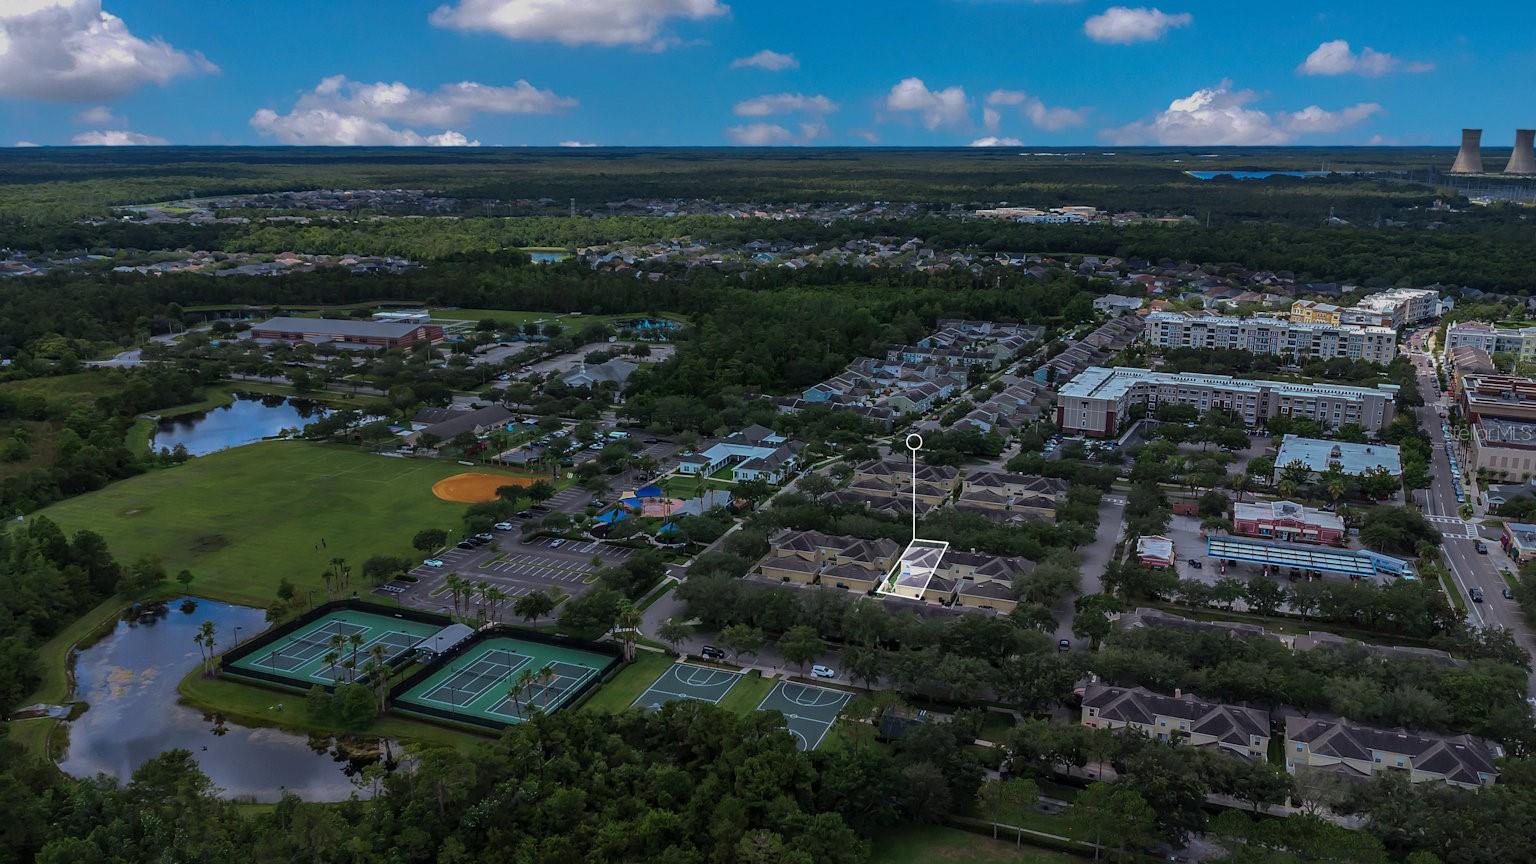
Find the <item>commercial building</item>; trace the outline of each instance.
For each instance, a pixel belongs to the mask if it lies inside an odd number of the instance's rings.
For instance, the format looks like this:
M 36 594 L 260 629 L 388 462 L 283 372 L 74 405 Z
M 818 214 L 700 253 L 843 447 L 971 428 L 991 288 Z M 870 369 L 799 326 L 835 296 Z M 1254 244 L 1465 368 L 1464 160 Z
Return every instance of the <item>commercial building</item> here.
M 1220 409 L 1242 417 L 1249 426 L 1260 426 L 1273 416 L 1306 417 L 1328 428 L 1354 423 L 1376 434 L 1393 419 L 1398 386 L 1385 383 L 1372 388 L 1241 379 L 1221 375 L 1163 373 L 1140 368 L 1088 367 L 1060 388 L 1057 399 L 1056 425 L 1065 433 L 1114 438 L 1123 430 L 1133 405 L 1145 405 L 1149 414 L 1162 404 L 1192 405 L 1202 411 Z
M 1144 566 L 1156 568 L 1165 568 L 1174 566 L 1177 556 L 1174 543 L 1169 537 L 1158 535 L 1145 535 L 1137 538 L 1136 551 L 1139 563 Z
M 798 455 L 803 445 L 778 434 L 765 427 L 754 425 L 711 443 L 700 451 L 680 458 L 677 468 L 679 474 L 706 476 L 729 467 L 735 482 L 761 480 L 775 484 L 783 483 L 793 472 L 798 463 Z
M 1338 305 L 1309 300 L 1297 300 L 1291 305 L 1290 320 L 1299 323 L 1310 323 L 1334 325 L 1340 325 L 1342 308 Z
M 1324 359 L 1343 358 L 1388 364 L 1396 357 L 1396 331 L 1386 327 L 1363 327 L 1291 321 L 1265 316 L 1243 318 L 1155 311 L 1147 316 L 1145 338 L 1148 343 L 1161 348 L 1226 349 L 1294 358 L 1298 362 L 1319 358 Z
M 1157 740 L 1216 750 L 1256 761 L 1266 761 L 1272 721 L 1268 712 L 1248 707 L 1202 701 L 1176 690 L 1171 698 L 1142 688 L 1126 688 L 1094 683 L 1086 686 L 1082 702 L 1081 724 L 1085 726 L 1115 730 L 1130 728 Z
M 1447 327 L 1445 347 L 1449 351 L 1464 347 L 1475 347 L 1491 355 L 1502 353 L 1518 355 L 1522 360 L 1536 359 L 1536 327 L 1514 328 L 1502 328 L 1482 322 L 1460 322 Z
M 249 335 L 253 339 L 316 344 L 330 343 L 353 346 L 385 348 L 406 348 L 422 343 L 432 344 L 442 341 L 444 334 L 440 326 L 413 322 L 371 321 L 347 319 L 302 318 L 276 317 L 252 326 Z
M 1507 555 L 1519 563 L 1523 563 L 1536 557 L 1536 525 L 1526 523 L 1506 522 L 1503 527 L 1500 542 Z
M 1341 542 L 1346 534 L 1344 522 L 1336 514 L 1311 508 L 1290 501 L 1239 503 L 1234 506 L 1233 525 L 1237 534 L 1285 541 L 1330 544 Z
M 1464 788 L 1474 789 L 1494 783 L 1498 776 L 1494 761 L 1497 755 L 1486 741 L 1469 735 L 1444 735 L 1368 726 L 1347 721 L 1293 716 L 1286 719 L 1286 770 L 1295 775 L 1299 770 L 1320 769 L 1363 780 L 1380 773 L 1399 772 L 1411 782 L 1441 782 Z
M 1294 577 L 1320 578 L 1325 575 L 1338 575 L 1356 579 L 1380 577 L 1401 578 L 1416 578 L 1412 561 L 1385 555 L 1366 549 L 1356 550 L 1278 542 L 1219 534 L 1212 534 L 1207 537 L 1207 554 L 1211 559 L 1229 564 L 1245 564 L 1258 565 L 1274 575 L 1288 575 Z
M 1275 459 L 1273 482 L 1278 483 L 1286 466 L 1299 461 L 1306 465 L 1314 478 L 1336 466 L 1347 475 L 1358 476 L 1377 470 L 1383 470 L 1394 477 L 1402 475 L 1400 448 L 1394 445 L 1376 444 L 1364 444 L 1307 438 L 1288 434 L 1283 437 Z
M 1458 396 L 1464 415 L 1468 421 L 1475 421 L 1486 417 L 1536 421 L 1536 380 L 1503 374 L 1481 375 L 1468 374 L 1459 377 Z

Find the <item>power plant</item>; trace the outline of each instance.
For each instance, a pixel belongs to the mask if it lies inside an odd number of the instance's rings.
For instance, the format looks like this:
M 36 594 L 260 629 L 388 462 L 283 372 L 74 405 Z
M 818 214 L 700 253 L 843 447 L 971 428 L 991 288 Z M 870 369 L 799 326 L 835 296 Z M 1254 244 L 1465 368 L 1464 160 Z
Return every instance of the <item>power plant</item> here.
M 1528 129 L 1517 129 L 1514 149 L 1504 170 L 1504 174 L 1517 175 L 1536 175 L 1536 147 L 1536 130 Z
M 1463 129 L 1461 145 L 1450 173 L 1455 174 L 1483 174 L 1483 164 L 1480 148 L 1482 129 Z

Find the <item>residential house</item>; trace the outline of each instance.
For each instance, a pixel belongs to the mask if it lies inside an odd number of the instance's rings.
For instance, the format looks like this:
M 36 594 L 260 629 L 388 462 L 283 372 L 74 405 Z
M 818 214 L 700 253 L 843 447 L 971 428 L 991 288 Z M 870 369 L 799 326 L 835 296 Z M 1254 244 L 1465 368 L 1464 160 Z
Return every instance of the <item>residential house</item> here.
M 1286 769 L 1293 774 L 1310 769 L 1319 769 L 1362 780 L 1381 773 L 1399 772 L 1411 782 L 1441 782 L 1462 788 L 1475 789 L 1495 782 L 1499 773 L 1493 760 L 1499 755 L 1486 741 L 1470 735 L 1446 735 L 1367 726 L 1350 721 L 1294 716 L 1286 719 Z
M 1271 718 L 1268 712 L 1249 707 L 1204 701 L 1175 689 L 1173 697 L 1161 695 L 1140 687 L 1129 688 L 1093 683 L 1085 687 L 1080 719 L 1084 726 L 1114 730 L 1133 729 L 1156 740 L 1218 751 L 1254 761 L 1266 761 L 1271 731 Z

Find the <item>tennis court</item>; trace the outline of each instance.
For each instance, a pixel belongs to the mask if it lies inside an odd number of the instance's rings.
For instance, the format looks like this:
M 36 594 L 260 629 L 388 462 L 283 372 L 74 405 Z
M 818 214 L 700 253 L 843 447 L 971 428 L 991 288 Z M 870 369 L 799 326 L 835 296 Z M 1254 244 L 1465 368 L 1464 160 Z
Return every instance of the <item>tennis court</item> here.
M 759 711 L 776 710 L 783 714 L 786 719 L 789 732 L 795 739 L 800 750 L 814 750 L 822 741 L 851 696 L 848 692 L 804 684 L 780 681 L 758 706 Z
M 569 647 L 553 645 L 496 635 L 474 645 L 397 698 L 396 704 L 408 710 L 412 705 L 463 716 L 467 719 L 497 723 L 520 723 L 536 710 L 547 714 L 561 707 L 580 689 L 615 661 L 614 657 Z
M 634 701 L 633 706 L 655 710 L 669 702 L 681 700 L 695 700 L 718 704 L 742 677 L 742 673 L 679 662 L 671 666 Z
M 230 663 L 231 668 L 259 671 L 284 677 L 303 687 L 316 683 L 330 684 L 348 682 L 361 675 L 364 668 L 371 659 L 376 646 L 383 647 L 385 662 L 392 660 L 440 630 L 438 625 L 351 609 L 341 609 L 312 622 Z

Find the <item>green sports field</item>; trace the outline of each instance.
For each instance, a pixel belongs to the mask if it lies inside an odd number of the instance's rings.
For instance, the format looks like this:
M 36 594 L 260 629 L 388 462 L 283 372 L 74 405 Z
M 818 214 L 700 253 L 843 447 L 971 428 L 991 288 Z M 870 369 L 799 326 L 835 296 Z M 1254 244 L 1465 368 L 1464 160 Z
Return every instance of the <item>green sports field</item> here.
M 338 684 L 356 680 L 375 645 L 385 647 L 385 663 L 390 661 L 441 629 L 438 625 L 402 618 L 395 618 L 352 609 L 341 609 L 229 664 L 232 668 L 255 670 L 288 678 L 301 688 L 307 688 L 317 683 Z M 334 653 L 339 657 L 337 664 L 328 663 L 327 656 Z M 360 639 L 355 648 L 349 640 L 354 634 Z M 348 662 L 354 663 L 350 671 L 343 665 Z M 339 645 L 335 644 L 335 637 L 340 637 Z
M 144 554 L 158 555 L 171 575 L 188 568 L 194 576 L 191 592 L 207 597 L 260 606 L 271 603 L 280 580 L 286 577 L 301 591 L 323 588 L 321 575 L 333 557 L 345 558 L 357 574 L 366 559 L 376 553 L 417 557 L 409 542 L 418 530 L 433 527 L 457 529 L 466 506 L 434 498 L 430 490 L 434 482 L 470 469 L 457 463 L 384 457 L 342 446 L 278 440 L 244 446 L 197 458 L 182 466 L 153 471 L 49 507 L 40 513 L 60 524 L 68 533 L 85 527 L 102 535 L 118 559 L 128 564 Z M 361 578 L 355 575 L 351 587 L 365 592 Z
M 617 660 L 610 656 L 570 647 L 499 636 L 481 641 L 397 698 L 394 705 L 404 711 L 418 705 L 494 724 L 522 723 L 533 708 L 549 713 L 565 705 L 581 687 Z M 524 673 L 532 673 L 524 688 L 516 689 Z

